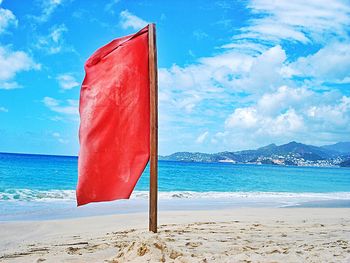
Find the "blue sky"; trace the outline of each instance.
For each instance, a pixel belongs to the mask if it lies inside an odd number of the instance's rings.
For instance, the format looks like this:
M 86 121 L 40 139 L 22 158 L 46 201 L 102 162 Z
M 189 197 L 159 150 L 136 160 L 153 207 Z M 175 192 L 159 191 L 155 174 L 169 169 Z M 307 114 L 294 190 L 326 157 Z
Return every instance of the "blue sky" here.
M 159 154 L 167 154 L 178 151 L 190 151 L 213 152 L 254 148 L 271 143 L 281 144 L 294 140 L 310 144 L 321 145 L 350 140 L 350 5 L 348 1 L 309 0 L 282 1 L 266 0 L 234 1 L 137 1 L 115 0 L 98 1 L 58 0 L 0 0 L 0 152 L 16 152 L 77 155 L 79 147 L 77 134 L 79 125 L 78 105 L 80 84 L 84 76 L 83 66 L 86 59 L 98 48 L 115 38 L 138 31 L 149 22 L 156 22 L 157 28 L 159 78 Z

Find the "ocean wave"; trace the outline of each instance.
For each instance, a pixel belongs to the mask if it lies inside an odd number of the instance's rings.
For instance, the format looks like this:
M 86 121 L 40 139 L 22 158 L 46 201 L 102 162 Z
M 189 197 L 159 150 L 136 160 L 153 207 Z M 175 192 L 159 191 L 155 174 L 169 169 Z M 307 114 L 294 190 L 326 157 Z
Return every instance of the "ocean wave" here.
M 181 199 L 210 200 L 215 200 L 219 199 L 226 200 L 233 200 L 272 201 L 290 202 L 330 200 L 350 200 L 350 192 L 334 192 L 318 193 L 306 192 L 302 193 L 282 192 L 217 192 L 213 191 L 209 192 L 181 191 L 175 191 L 163 192 L 163 191 L 158 194 L 160 200 L 177 200 Z M 51 201 L 75 201 L 75 190 L 43 190 L 21 189 L 7 189 L 0 192 L 0 201 L 40 201 L 44 202 Z M 148 191 L 134 191 L 130 199 L 148 199 L 149 193 Z
M 7 189 L 1 192 L 0 193 L 0 201 L 55 201 L 53 200 L 62 201 L 68 201 L 75 200 L 75 190 L 49 190 L 45 191 L 43 190 L 21 189 Z

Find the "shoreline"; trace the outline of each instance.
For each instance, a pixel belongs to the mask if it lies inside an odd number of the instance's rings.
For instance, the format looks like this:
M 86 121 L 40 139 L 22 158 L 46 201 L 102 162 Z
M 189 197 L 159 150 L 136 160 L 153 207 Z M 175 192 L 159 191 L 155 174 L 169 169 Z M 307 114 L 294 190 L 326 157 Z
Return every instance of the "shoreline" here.
M 306 262 L 348 262 L 350 258 L 350 208 L 238 208 L 234 209 L 188 211 L 160 211 L 159 216 L 159 234 L 154 234 L 147 232 L 148 218 L 148 213 L 136 213 L 87 217 L 81 218 L 43 221 L 0 222 L 0 231 L 2 235 L 0 242 L 1 253 L 0 261 L 7 262 L 57 262 L 61 261 L 78 262 L 93 262 L 107 260 L 104 262 L 158 262 L 163 259 L 167 262 L 208 262 L 238 262 L 246 260 L 258 261 L 293 262 L 299 261 Z
M 288 208 L 316 208 L 320 207 L 329 208 L 350 208 L 350 193 L 311 193 L 231 193 L 235 195 L 230 197 L 206 198 L 195 198 L 186 196 L 190 192 L 177 193 L 166 193 L 173 198 L 165 199 L 159 199 L 159 211 L 176 211 L 221 210 L 247 208 L 277 208 L 281 209 Z M 74 200 L 60 201 L 61 200 L 31 201 L 0 201 L 1 206 L 0 215 L 0 222 L 44 220 L 55 220 L 71 218 L 77 218 L 118 214 L 142 213 L 148 211 L 148 200 L 147 192 L 142 192 L 142 198 L 137 197 L 141 193 L 136 191 L 136 196 L 126 200 L 119 200 L 108 202 L 93 203 L 77 208 Z

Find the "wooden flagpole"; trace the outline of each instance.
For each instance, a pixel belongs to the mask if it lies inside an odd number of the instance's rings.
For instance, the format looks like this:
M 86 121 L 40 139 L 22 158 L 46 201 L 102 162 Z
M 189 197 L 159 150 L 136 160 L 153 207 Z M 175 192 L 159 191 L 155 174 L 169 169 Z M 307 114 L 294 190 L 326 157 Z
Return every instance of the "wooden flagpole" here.
M 157 68 L 157 58 L 156 39 L 155 24 L 151 23 L 153 24 L 149 24 L 149 69 L 150 91 L 150 185 L 149 208 L 149 231 L 156 233 L 157 231 L 157 216 L 158 174 L 158 91 Z

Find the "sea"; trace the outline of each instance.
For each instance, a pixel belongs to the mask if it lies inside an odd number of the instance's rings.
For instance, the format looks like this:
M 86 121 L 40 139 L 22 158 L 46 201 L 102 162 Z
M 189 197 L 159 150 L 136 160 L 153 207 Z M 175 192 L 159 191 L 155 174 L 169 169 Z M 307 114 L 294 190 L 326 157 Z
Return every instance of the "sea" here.
M 158 181 L 159 193 L 159 211 L 178 210 L 189 210 L 232 209 L 243 207 L 350 207 L 350 169 L 337 167 L 306 167 L 242 164 L 222 163 L 198 163 L 159 161 Z M 77 180 L 77 157 L 21 154 L 0 153 L 0 221 L 35 220 L 50 220 L 121 213 L 133 213 L 148 211 L 149 167 L 146 168 L 129 200 L 119 200 L 111 202 L 94 203 L 79 207 L 76 206 L 75 191 Z

